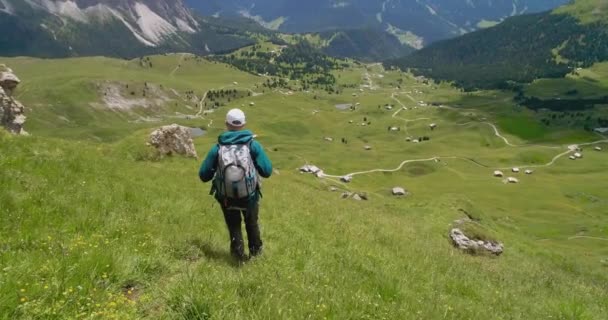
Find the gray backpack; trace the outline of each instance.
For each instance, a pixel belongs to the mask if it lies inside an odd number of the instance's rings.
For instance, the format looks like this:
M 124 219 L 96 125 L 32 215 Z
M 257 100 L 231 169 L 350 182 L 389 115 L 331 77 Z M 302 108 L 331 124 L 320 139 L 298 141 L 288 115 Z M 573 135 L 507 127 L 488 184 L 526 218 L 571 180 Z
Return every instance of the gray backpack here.
M 257 173 L 253 159 L 251 155 L 251 142 L 246 144 L 224 145 L 219 146 L 218 158 L 217 183 L 217 191 L 222 199 L 243 199 L 248 198 L 254 194 L 257 190 L 259 181 Z

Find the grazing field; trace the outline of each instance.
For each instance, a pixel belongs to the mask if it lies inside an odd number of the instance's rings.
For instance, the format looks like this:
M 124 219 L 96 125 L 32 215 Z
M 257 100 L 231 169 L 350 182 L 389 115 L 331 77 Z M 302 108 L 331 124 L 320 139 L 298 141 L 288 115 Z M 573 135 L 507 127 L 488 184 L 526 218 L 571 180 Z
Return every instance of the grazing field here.
M 23 81 L 16 94 L 28 108 L 27 137 L 0 135 L 0 319 L 547 319 L 604 319 L 608 311 L 608 228 L 608 139 L 582 131 L 547 129 L 514 104 L 510 96 L 499 92 L 463 93 L 445 84 L 427 83 L 402 72 L 385 70 L 379 65 L 353 65 L 336 75 L 340 93 L 264 88 L 265 79 L 222 65 L 180 54 L 127 61 L 99 58 L 58 60 L 2 59 Z M 199 155 L 204 155 L 222 131 L 225 112 L 232 107 L 244 108 L 249 125 L 272 158 L 276 174 L 264 183 L 261 218 L 265 255 L 239 267 L 228 254 L 228 235 L 219 209 L 197 177 L 199 161 L 172 157 L 156 160 L 144 143 L 152 128 L 173 123 L 205 128 L 207 134 L 194 140 Z M 501 257 L 467 255 L 454 248 L 447 237 L 454 219 L 472 218 L 478 231 L 506 244 Z M 216 108 L 205 107 L 208 91 L 222 88 L 252 93 Z M 107 83 L 120 83 L 120 105 L 131 104 L 130 110 L 108 108 L 107 93 L 116 98 L 115 90 L 99 90 Z M 322 178 L 297 172 L 303 164 L 315 164 L 327 174 Z M 370 200 L 358 201 L 339 197 L 344 191 L 366 192 Z M 568 146 L 579 143 L 584 158 L 571 161 Z M 510 185 L 492 175 L 496 169 L 520 181 Z M 401 199 L 390 194 L 393 187 L 402 186 L 411 194 Z M 356 110 L 335 108 L 341 104 L 351 104 Z M 350 174 L 353 182 L 343 183 L 339 178 Z M 125 85 L 138 89 L 132 97 Z M 512 174 L 513 166 L 523 170 Z
M 591 98 L 604 97 L 608 88 L 608 63 L 598 63 L 587 69 L 580 69 L 575 70 L 564 78 L 556 79 L 540 79 L 527 86 L 525 92 L 526 95 L 542 98 L 560 98 L 564 99 L 583 98 Z

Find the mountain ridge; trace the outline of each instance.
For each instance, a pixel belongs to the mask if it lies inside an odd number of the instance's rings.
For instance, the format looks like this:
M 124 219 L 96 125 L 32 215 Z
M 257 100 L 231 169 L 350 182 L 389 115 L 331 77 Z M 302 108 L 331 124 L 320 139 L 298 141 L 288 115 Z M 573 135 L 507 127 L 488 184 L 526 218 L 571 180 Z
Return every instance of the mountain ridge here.
M 139 1 L 131 0 L 108 1 L 104 0 L 24 0 L 2 0 L 0 11 L 0 27 L 14 31 L 0 36 L 0 55 L 25 55 L 55 57 L 91 55 L 103 55 L 125 57 L 133 57 L 147 54 L 180 51 L 187 51 L 199 54 L 206 54 L 238 48 L 254 42 L 246 31 L 228 23 L 224 23 L 219 19 L 198 17 L 180 1 L 154 0 Z
M 274 30 L 293 33 L 322 32 L 335 29 L 356 29 L 364 27 L 381 28 L 390 33 L 396 30 L 404 35 L 409 33 L 409 39 L 404 39 L 409 46 L 416 47 L 416 43 L 427 45 L 438 40 L 454 37 L 480 28 L 480 24 L 491 22 L 496 23 L 507 17 L 525 13 L 548 10 L 566 3 L 568 0 L 548 0 L 538 1 L 516 0 L 500 0 L 491 2 L 475 0 L 462 1 L 430 0 L 405 1 L 401 0 L 387 0 L 381 1 L 359 0 L 342 1 L 314 0 L 303 2 L 295 2 L 287 0 L 218 0 L 212 1 L 186 0 L 186 4 L 205 15 L 226 16 L 234 15 L 252 17 L 262 25 L 271 26 Z

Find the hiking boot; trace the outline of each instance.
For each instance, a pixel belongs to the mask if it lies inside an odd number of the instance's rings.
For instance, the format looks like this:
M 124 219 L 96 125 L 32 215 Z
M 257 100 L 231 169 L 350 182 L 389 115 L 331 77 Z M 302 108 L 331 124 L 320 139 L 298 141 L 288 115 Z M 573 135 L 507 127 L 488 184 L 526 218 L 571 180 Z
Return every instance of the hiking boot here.
M 260 248 L 250 248 L 250 254 L 252 258 L 261 256 L 263 252 L 263 247 L 258 247 Z
M 235 251 L 231 251 L 231 255 L 236 261 L 241 262 L 245 262 L 249 260 L 249 256 L 244 253 L 245 252 L 239 251 L 241 252 Z

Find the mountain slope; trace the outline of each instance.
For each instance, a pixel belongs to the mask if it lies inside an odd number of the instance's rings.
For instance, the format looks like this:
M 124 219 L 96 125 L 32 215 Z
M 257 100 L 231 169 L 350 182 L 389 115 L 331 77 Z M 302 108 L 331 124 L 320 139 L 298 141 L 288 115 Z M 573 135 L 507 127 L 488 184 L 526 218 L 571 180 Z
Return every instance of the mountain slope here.
M 2 0 L 0 10 L 0 27 L 4 30 L 12 30 L 0 35 L 0 55 L 25 55 L 55 57 L 60 56 L 101 55 L 131 57 L 144 54 L 174 51 L 187 51 L 203 54 L 235 48 L 251 43 L 249 36 L 239 29 L 222 24 L 218 19 L 200 19 L 194 16 L 190 10 L 183 5 L 182 1 L 154 0 L 139 1 L 131 0 L 110 1 L 106 0 L 79 0 L 75 1 L 51 0 Z
M 456 36 L 502 20 L 507 17 L 524 13 L 548 10 L 567 2 L 567 0 L 437 0 L 351 0 L 347 1 L 325 0 L 296 1 L 282 0 L 186 0 L 187 4 L 204 14 L 217 16 L 236 15 L 250 17 L 267 27 L 286 32 L 315 32 L 336 29 L 354 29 L 368 27 L 381 28 L 390 33 L 409 34 L 404 40 L 413 47 L 420 43 L 427 44 L 439 40 Z
M 411 55 L 388 63 L 403 68 L 411 68 L 421 74 L 443 80 L 453 80 L 466 88 L 492 88 L 506 86 L 508 81 L 527 82 L 543 77 L 560 77 L 577 67 L 588 66 L 596 62 L 608 59 L 608 33 L 606 28 L 605 19 L 589 19 L 604 12 L 600 1 L 579 1 L 555 11 L 511 18 L 498 26 L 466 35 L 459 38 L 437 43 Z M 587 23 L 579 18 L 587 19 Z
M 329 31 L 317 34 L 327 43 L 322 48 L 323 52 L 331 56 L 343 58 L 354 58 L 365 61 L 380 61 L 399 57 L 414 51 L 414 48 L 406 44 L 399 42 L 398 38 L 381 30 L 369 28 L 358 29 L 338 31 Z

